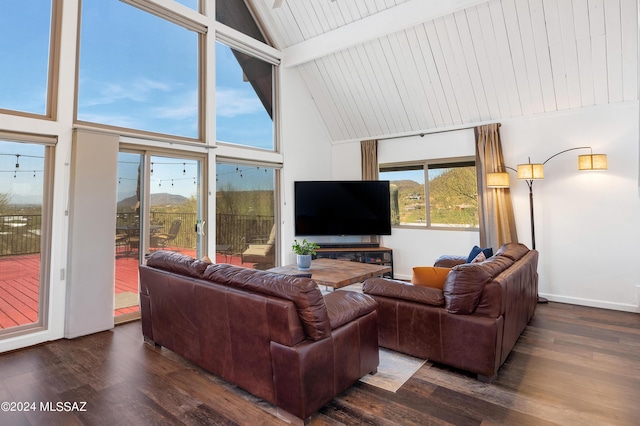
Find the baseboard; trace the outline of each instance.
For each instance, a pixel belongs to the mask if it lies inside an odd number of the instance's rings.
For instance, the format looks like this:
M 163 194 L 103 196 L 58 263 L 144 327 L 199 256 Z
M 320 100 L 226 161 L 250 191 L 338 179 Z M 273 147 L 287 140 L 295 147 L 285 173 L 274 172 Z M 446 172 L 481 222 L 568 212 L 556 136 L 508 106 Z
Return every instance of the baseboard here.
M 632 304 L 620 303 L 573 297 L 553 295 L 540 293 L 540 296 L 544 297 L 553 302 L 564 303 L 576 305 L 592 307 L 620 311 L 636 313 L 640 313 L 640 306 Z M 638 291 L 640 296 L 640 286 L 637 286 Z
M 113 329 L 114 325 L 113 319 L 112 317 L 110 321 L 100 326 L 95 326 L 95 325 L 90 328 L 83 329 L 79 330 L 75 330 L 72 332 L 65 330 L 64 338 L 68 339 L 72 339 L 83 336 L 96 333 Z

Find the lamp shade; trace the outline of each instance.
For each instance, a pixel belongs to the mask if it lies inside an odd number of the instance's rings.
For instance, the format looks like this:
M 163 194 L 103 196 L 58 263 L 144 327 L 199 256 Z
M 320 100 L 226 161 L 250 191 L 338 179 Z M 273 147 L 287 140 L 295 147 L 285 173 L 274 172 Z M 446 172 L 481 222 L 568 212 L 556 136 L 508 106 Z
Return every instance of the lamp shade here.
M 543 164 L 537 163 L 532 164 L 528 163 L 526 164 L 519 164 L 517 167 L 517 178 L 520 179 L 533 180 L 540 179 L 544 179 L 544 169 Z
M 506 188 L 510 187 L 510 175 L 506 172 L 495 172 L 493 173 L 487 173 L 486 178 L 486 183 L 488 188 Z
M 578 155 L 578 169 L 582 171 L 583 170 L 607 170 L 608 167 L 606 154 L 587 154 L 583 155 Z

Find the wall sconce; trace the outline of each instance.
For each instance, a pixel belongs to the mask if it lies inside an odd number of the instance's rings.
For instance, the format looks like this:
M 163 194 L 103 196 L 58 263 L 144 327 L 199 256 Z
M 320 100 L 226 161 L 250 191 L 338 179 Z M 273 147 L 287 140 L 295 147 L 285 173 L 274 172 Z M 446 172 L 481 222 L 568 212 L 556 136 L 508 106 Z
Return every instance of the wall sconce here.
M 533 181 L 544 179 L 544 165 L 553 158 L 559 155 L 574 150 L 587 149 L 591 150 L 590 154 L 578 155 L 578 170 L 583 171 L 598 171 L 607 170 L 608 167 L 606 154 L 593 154 L 591 147 L 577 147 L 561 151 L 553 155 L 542 163 L 532 163 L 530 162 L 517 165 L 517 170 L 507 166 L 504 168 L 516 171 L 518 179 L 523 180 L 527 183 L 529 190 L 530 218 L 531 226 L 531 231 L 532 249 L 536 249 L 535 238 L 534 206 L 533 203 Z M 502 172 L 486 173 L 486 184 L 488 188 L 506 188 L 510 187 L 510 177 L 507 171 Z M 547 303 L 546 299 L 538 297 L 538 303 Z

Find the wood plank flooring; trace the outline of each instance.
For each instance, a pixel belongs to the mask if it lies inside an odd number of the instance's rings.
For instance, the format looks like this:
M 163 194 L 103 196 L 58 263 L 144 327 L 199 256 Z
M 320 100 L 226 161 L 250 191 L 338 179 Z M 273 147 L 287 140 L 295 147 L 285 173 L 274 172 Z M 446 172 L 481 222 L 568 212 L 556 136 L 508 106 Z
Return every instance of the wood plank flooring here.
M 604 310 L 563 304 L 538 305 L 536 314 L 492 384 L 481 383 L 469 375 L 444 366 L 426 363 L 396 394 L 359 382 L 334 399 L 311 418 L 311 425 L 439 425 L 443 424 L 466 425 L 637 425 L 640 418 L 640 314 Z M 71 340 L 61 340 L 30 348 L 0 355 L 0 401 L 26 402 L 57 401 L 87 402 L 85 412 L 40 412 L 0 413 L 0 424 L 5 425 L 183 425 L 277 425 L 286 423 L 276 417 L 273 406 L 194 366 L 172 352 L 143 343 L 139 321 L 117 326 L 114 330 Z

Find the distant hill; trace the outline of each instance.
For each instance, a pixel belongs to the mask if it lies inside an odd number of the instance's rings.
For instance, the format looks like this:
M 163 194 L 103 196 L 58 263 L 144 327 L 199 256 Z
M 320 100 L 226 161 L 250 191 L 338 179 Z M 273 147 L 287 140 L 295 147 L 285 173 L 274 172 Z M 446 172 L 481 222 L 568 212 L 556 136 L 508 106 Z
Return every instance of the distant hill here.
M 180 195 L 165 193 L 157 193 L 155 194 L 151 194 L 150 199 L 151 207 L 157 206 L 178 205 L 185 204 L 188 200 L 188 198 Z M 124 199 L 117 203 L 117 208 L 134 208 L 138 200 L 136 196 L 132 196 Z
M 394 180 L 389 183 L 396 185 L 396 186 L 400 192 L 404 191 L 405 190 L 409 190 L 411 191 L 422 188 L 421 184 L 412 180 Z

